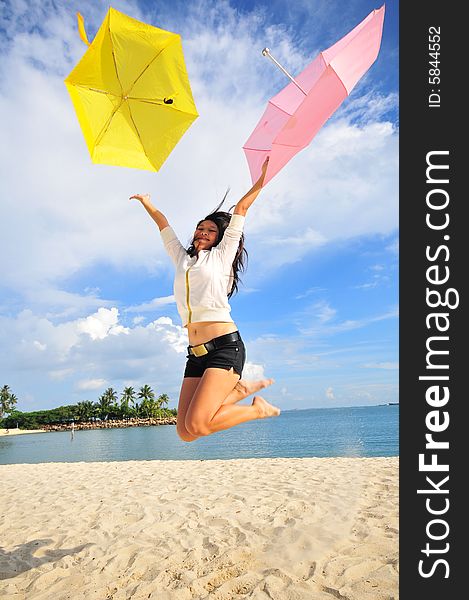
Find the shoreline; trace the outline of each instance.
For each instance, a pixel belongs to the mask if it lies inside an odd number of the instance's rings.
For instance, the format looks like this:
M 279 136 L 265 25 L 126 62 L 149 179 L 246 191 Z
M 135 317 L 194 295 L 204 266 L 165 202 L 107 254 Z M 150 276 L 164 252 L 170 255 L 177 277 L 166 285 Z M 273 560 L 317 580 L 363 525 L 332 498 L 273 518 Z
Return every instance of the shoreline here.
M 39 429 L 31 430 L 12 428 L 14 429 L 0 429 L 0 437 L 3 436 L 12 436 L 28 434 L 43 433 L 47 433 L 47 429 Z
M 5 559 L 0 558 L 3 590 L 9 597 L 65 600 L 78 597 L 93 600 L 136 597 L 154 600 L 196 600 L 213 594 L 216 599 L 242 596 L 281 598 L 287 600 L 328 600 L 343 597 L 353 600 L 398 600 L 398 487 L 399 457 L 364 458 L 267 458 L 199 461 L 176 460 L 0 465 L 0 478 L 4 486 L 3 500 L 2 543 Z
M 30 429 L 32 430 L 14 428 L 9 430 L 5 429 L 0 429 L 0 436 L 17 435 L 35 433 L 42 433 L 70 431 L 90 430 L 116 428 L 139 427 L 166 425 L 176 425 L 177 418 L 175 417 L 166 417 L 161 419 L 153 418 L 144 419 L 136 418 L 125 420 L 100 421 L 92 422 L 81 422 L 62 424 L 47 424 L 41 429 Z

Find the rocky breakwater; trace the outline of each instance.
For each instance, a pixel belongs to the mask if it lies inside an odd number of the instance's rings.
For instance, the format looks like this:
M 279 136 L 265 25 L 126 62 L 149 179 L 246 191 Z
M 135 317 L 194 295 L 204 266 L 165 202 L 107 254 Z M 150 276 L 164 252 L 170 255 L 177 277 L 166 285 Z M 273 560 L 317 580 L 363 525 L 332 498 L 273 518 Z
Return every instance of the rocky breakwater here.
M 78 422 L 62 424 L 51 424 L 43 426 L 44 430 L 49 431 L 72 431 L 111 428 L 141 427 L 146 426 L 169 425 L 176 425 L 176 416 L 169 416 L 162 418 L 138 418 L 122 420 L 108 420 L 88 422 Z

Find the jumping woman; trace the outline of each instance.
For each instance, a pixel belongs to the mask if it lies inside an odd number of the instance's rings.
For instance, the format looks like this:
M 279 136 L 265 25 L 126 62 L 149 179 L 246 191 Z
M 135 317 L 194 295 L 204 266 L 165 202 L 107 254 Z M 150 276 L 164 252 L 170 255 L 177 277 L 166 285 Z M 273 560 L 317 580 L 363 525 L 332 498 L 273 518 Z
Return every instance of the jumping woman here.
M 241 380 L 245 359 L 245 347 L 238 330 L 230 314 L 229 298 L 236 291 L 239 278 L 238 271 L 242 269 L 245 254 L 243 229 L 246 213 L 260 192 L 267 168 L 268 159 L 266 159 L 259 179 L 250 190 L 236 205 L 233 213 L 218 211 L 211 213 L 198 223 L 190 247 L 185 249 L 170 226 L 165 216 L 152 205 L 149 194 L 136 194 L 130 197 L 139 200 L 158 227 L 165 247 L 175 266 L 174 290 L 177 306 L 183 325 L 187 327 L 189 341 L 187 361 L 179 399 L 177 418 L 177 433 L 182 440 L 189 442 L 247 421 L 280 415 L 280 410 L 259 396 L 255 396 L 251 405 L 236 405 L 240 401 L 272 383 L 272 379 L 253 381 Z

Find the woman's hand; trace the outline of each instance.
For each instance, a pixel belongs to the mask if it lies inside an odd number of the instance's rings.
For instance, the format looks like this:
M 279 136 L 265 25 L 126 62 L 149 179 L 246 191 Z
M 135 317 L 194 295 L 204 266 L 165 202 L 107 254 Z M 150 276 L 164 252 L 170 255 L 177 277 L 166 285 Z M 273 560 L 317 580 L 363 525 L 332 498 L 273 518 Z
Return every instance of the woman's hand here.
M 262 185 L 265 179 L 266 174 L 270 157 L 268 156 L 267 156 L 262 166 L 261 170 L 261 174 L 256 184 Z
M 129 199 L 136 199 L 142 202 L 142 203 L 149 202 L 150 202 L 151 196 L 150 198 L 150 194 L 146 193 L 147 194 L 136 194 L 132 195 Z
M 139 200 L 148 213 L 158 226 L 160 231 L 169 225 L 167 220 L 163 213 L 156 209 L 151 202 L 150 194 L 146 193 L 147 194 L 136 194 L 132 195 L 129 199 L 135 199 Z

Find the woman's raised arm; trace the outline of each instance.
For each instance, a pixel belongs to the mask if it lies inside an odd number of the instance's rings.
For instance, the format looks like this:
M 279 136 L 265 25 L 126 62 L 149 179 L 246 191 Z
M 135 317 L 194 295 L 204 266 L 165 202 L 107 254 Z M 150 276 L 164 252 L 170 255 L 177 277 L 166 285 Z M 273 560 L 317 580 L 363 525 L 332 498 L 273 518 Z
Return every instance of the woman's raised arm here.
M 269 157 L 267 157 L 264 162 L 262 167 L 261 176 L 247 193 L 240 199 L 236 205 L 234 210 L 234 214 L 238 214 L 244 216 L 246 215 L 247 211 L 259 194 L 262 188 L 266 173 L 269 159 Z
M 136 194 L 132 196 L 131 195 L 130 199 L 135 199 L 139 200 L 153 220 L 154 220 L 158 227 L 160 231 L 169 226 L 168 221 L 164 214 L 154 207 L 152 203 L 151 204 L 150 194 Z

